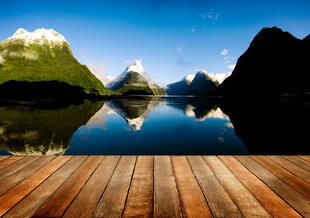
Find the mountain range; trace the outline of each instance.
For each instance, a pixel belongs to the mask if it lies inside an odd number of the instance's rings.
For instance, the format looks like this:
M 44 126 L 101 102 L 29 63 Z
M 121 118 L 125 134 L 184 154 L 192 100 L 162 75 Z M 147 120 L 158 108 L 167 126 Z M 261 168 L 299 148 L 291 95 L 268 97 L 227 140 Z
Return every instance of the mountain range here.
M 167 87 L 166 92 L 170 95 L 208 95 L 209 92 L 212 92 L 216 90 L 219 84 L 219 81 L 214 77 L 213 77 L 205 71 L 204 70 L 200 70 L 194 75 L 196 76 L 190 75 L 189 75 L 183 78 L 183 80 L 167 85 Z
M 205 70 L 200 70 L 194 75 L 187 75 L 183 80 L 170 84 L 164 89 L 155 83 L 144 70 L 141 61 L 135 60 L 127 66 L 124 72 L 104 87 L 103 83 L 84 65 L 80 64 L 74 57 L 69 44 L 65 37 L 51 29 L 38 29 L 33 32 L 29 32 L 22 28 L 17 30 L 12 37 L 0 42 L 0 96 L 21 95 L 40 95 L 57 96 L 70 95 L 74 96 L 93 95 L 192 95 L 202 96 L 209 95 L 219 95 L 231 98 L 241 98 L 254 99 L 258 97 L 273 99 L 285 95 L 291 96 L 302 95 L 310 92 L 309 80 L 310 76 L 308 66 L 310 43 L 310 35 L 301 40 L 276 27 L 263 28 L 254 38 L 249 47 L 239 58 L 232 74 L 221 83 L 214 74 L 208 74 Z

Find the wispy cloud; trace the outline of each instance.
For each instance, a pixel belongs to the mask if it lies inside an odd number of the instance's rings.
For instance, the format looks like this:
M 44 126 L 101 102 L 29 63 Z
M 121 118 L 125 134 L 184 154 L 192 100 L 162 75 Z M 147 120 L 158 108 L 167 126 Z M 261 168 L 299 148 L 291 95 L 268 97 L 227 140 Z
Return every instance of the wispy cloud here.
M 228 53 L 229 52 L 228 49 L 222 49 L 220 53 L 221 55 L 226 56 Z
M 178 65 L 185 66 L 187 67 L 191 65 L 191 63 L 189 61 L 185 60 L 185 59 L 180 53 L 177 57 L 176 62 Z
M 215 10 L 214 8 L 209 11 L 204 13 L 198 13 L 198 16 L 202 18 L 204 20 L 208 19 L 209 20 L 214 21 L 218 20 L 219 16 L 220 16 L 220 12 L 216 11 Z
M 196 30 L 196 26 L 192 26 L 191 30 L 189 31 L 194 32 L 196 32 L 197 28 Z
M 105 63 L 103 62 L 98 63 L 92 62 L 85 63 L 89 69 L 97 78 L 101 80 L 104 85 L 106 85 L 114 79 L 115 77 L 108 75 L 106 71 Z
M 178 53 L 182 53 L 182 47 L 177 47 L 177 49 L 176 49 Z

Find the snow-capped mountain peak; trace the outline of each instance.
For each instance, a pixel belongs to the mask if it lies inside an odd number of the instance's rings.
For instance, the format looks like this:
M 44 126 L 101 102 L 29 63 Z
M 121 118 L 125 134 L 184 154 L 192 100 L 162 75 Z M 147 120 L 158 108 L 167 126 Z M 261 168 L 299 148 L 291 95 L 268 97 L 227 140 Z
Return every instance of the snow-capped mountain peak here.
M 144 69 L 140 60 L 135 60 L 133 61 L 132 62 L 132 63 L 128 65 L 125 71 L 126 72 L 136 72 L 142 74 L 144 74 Z
M 44 28 L 38 29 L 33 32 L 29 32 L 26 30 L 22 28 L 19 28 L 14 34 L 12 37 L 8 38 L 8 40 L 12 40 L 19 39 L 24 40 L 26 46 L 27 45 L 36 43 L 38 44 L 42 44 L 46 42 L 46 41 L 51 44 L 61 44 L 65 42 L 69 44 L 66 40 L 64 36 L 56 32 L 55 30 L 51 29 L 46 29 Z
M 184 77 L 184 81 L 189 85 L 193 80 L 195 77 L 195 75 L 194 74 L 190 74 Z

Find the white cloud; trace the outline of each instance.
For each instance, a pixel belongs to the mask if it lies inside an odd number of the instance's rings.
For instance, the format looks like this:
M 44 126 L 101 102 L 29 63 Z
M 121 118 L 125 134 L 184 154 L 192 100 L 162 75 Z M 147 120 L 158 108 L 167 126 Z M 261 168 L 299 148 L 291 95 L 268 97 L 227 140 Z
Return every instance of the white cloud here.
M 179 47 L 176 49 L 178 53 L 181 53 L 182 51 L 182 47 Z
M 220 13 L 215 11 L 216 10 L 212 9 L 211 10 L 205 13 L 199 13 L 198 16 L 202 18 L 204 20 L 206 19 L 214 21 L 218 19 L 220 15 Z
M 217 20 L 220 14 L 219 12 L 215 12 L 217 13 L 210 11 L 212 12 L 208 12 L 207 17 L 208 19 L 213 20 Z
M 192 32 L 196 32 L 196 26 L 192 26 L 191 31 Z
M 228 53 L 229 52 L 228 49 L 222 49 L 220 53 L 221 55 L 226 56 Z
M 105 63 L 99 63 L 90 62 L 86 63 L 87 66 L 94 75 L 99 79 L 100 79 L 105 86 L 115 78 L 116 77 L 111 76 L 106 73 L 105 67 Z
M 233 70 L 234 70 L 234 69 L 236 65 L 237 64 L 231 64 L 227 66 L 228 69 Z

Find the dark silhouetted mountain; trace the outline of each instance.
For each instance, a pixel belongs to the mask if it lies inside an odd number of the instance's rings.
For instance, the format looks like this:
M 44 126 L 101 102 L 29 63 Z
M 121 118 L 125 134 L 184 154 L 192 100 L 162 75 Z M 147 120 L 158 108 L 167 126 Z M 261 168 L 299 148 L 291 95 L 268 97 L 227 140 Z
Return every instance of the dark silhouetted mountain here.
M 236 98 L 241 97 L 249 97 L 253 98 L 262 97 L 268 99 L 275 99 L 284 94 L 291 95 L 301 94 L 310 90 L 309 80 L 310 70 L 309 66 L 310 52 L 310 36 L 308 36 L 302 40 L 296 38 L 289 33 L 283 31 L 276 27 L 271 28 L 264 28 L 254 38 L 246 52 L 239 57 L 235 68 L 230 77 L 229 77 L 218 87 L 217 91 L 222 95 Z
M 219 84 L 219 82 L 214 78 L 213 78 L 208 74 L 204 71 L 198 71 L 194 77 L 187 76 L 181 81 L 174 83 L 168 85 L 166 91 L 169 95 L 197 95 L 201 96 L 208 95 L 209 92 L 214 92 Z

